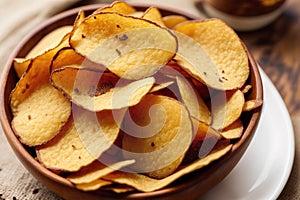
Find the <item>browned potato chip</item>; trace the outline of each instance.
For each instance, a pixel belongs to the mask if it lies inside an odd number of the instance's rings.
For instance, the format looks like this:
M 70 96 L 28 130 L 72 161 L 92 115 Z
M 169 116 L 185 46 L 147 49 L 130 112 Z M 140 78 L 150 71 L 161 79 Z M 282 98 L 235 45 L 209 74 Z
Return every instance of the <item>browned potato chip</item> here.
M 244 94 L 239 90 L 234 90 L 236 91 L 226 92 L 221 92 L 215 96 L 212 100 L 211 106 L 212 112 L 212 124 L 211 126 L 217 130 L 220 130 L 225 128 L 231 124 L 238 119 L 241 115 L 243 107 L 245 101 Z
M 198 64 L 195 59 L 196 53 L 193 53 L 190 57 L 188 53 L 192 52 L 186 47 L 182 46 L 183 49 L 182 54 L 185 60 L 191 65 L 195 72 L 190 72 L 195 76 L 199 78 L 210 86 L 219 89 L 228 90 L 240 88 L 246 81 L 249 75 L 249 68 L 247 55 L 243 45 L 236 33 L 222 21 L 217 19 L 210 19 L 203 21 L 192 21 L 180 24 L 176 27 L 176 31 L 182 33 L 198 42 L 200 46 L 207 55 L 209 55 L 210 60 L 208 60 L 206 55 L 204 57 L 208 61 L 203 61 Z M 203 52 L 199 52 L 198 55 L 202 59 Z M 213 67 L 213 69 L 208 69 L 208 67 Z M 179 49 L 181 44 L 179 40 Z M 209 65 L 205 67 L 204 63 Z M 194 48 L 194 45 L 188 45 L 191 46 Z M 192 67 L 189 66 L 188 69 Z
M 166 27 L 168 27 L 170 29 L 174 29 L 175 26 L 179 24 L 188 20 L 186 17 L 179 15 L 169 15 L 162 17 L 162 19 Z
M 139 172 L 146 173 L 152 177 L 161 178 L 165 177 L 171 174 L 179 165 L 192 140 L 192 128 L 190 119 L 186 108 L 176 100 L 165 96 L 153 95 L 146 95 L 139 104 L 130 108 L 129 111 L 125 117 L 122 130 L 126 133 L 123 137 L 122 148 L 123 146 L 123 154 L 126 159 L 135 159 L 137 162 L 129 167 Z
M 80 184 L 77 184 L 76 187 L 77 188 L 84 191 L 94 191 L 99 189 L 104 186 L 106 186 L 112 184 L 112 182 L 103 180 L 102 179 L 98 179 L 92 182 Z
M 95 14 L 102 12 L 116 12 L 121 14 L 128 15 L 132 14 L 136 12 L 135 8 L 134 8 L 125 2 L 122 2 L 116 1 L 114 2 L 110 5 L 96 10 L 94 13 Z
M 31 60 L 30 65 L 26 72 L 19 81 L 10 96 L 10 104 L 13 114 L 12 126 L 15 132 L 23 143 L 29 146 L 34 146 L 44 144 L 58 134 L 60 130 L 69 117 L 71 112 L 71 106 L 69 101 L 58 91 L 49 84 L 49 70 L 51 61 L 56 52 L 63 47 L 68 45 L 66 38 L 57 47 Z
M 71 26 L 63 26 L 56 29 L 49 33 L 40 40 L 34 47 L 26 56 L 26 59 L 29 59 L 34 58 L 46 52 L 51 49 L 55 48 L 61 41 L 64 37 L 66 35 L 71 32 L 73 27 Z
M 73 105 L 72 112 L 73 117 L 75 126 L 78 134 L 83 144 L 88 151 L 94 158 L 98 158 L 107 150 L 111 147 L 117 138 L 119 133 L 120 127 L 121 122 L 126 111 L 120 110 L 105 110 L 97 113 L 88 111 L 81 108 Z
M 98 161 L 94 162 L 91 164 L 83 168 L 79 171 L 75 173 L 74 173 L 67 177 L 71 182 L 75 184 L 79 184 L 90 183 L 108 174 L 121 169 L 122 168 L 130 165 L 134 163 L 136 161 L 132 160 L 126 160 L 124 161 L 118 162 L 113 164 L 109 166 L 107 166 L 103 164 Z
M 144 19 L 150 20 L 151 21 L 163 27 L 165 27 L 165 25 L 162 19 L 162 16 L 158 8 L 154 7 L 149 7 L 145 12 L 142 17 Z
M 147 94 L 150 90 L 155 82 L 155 78 L 150 77 L 132 82 L 125 81 L 125 82 L 120 81 L 110 73 L 106 73 L 93 71 L 85 69 L 81 69 L 69 67 L 56 70 L 52 73 L 51 80 L 54 85 L 65 93 L 73 102 L 82 107 L 91 111 L 98 111 L 115 109 L 119 109 L 135 105 L 141 100 L 143 96 Z M 87 76 L 90 79 L 86 79 Z
M 48 168 L 57 170 L 68 171 L 72 172 L 77 171 L 82 167 L 87 165 L 93 162 L 96 158 L 93 157 L 85 147 L 77 131 L 77 128 L 72 118 L 64 127 L 59 135 L 49 142 L 47 144 L 37 147 L 37 155 L 39 160 L 42 164 Z
M 261 100 L 256 99 L 254 100 L 247 100 L 244 105 L 243 107 L 243 111 L 249 111 L 259 107 L 263 104 L 263 101 Z
M 140 79 L 151 75 L 164 65 L 175 55 L 177 48 L 177 42 L 176 38 L 169 30 L 161 28 L 157 25 L 149 21 L 129 16 L 125 16 L 117 13 L 100 13 L 87 17 L 78 28 L 74 29 L 71 35 L 70 44 L 78 53 L 86 57 L 93 62 L 102 64 L 114 73 L 123 78 L 132 79 Z
M 220 132 L 221 135 L 226 139 L 236 139 L 241 137 L 243 133 L 243 125 L 241 120 L 239 119 L 237 120 L 227 127 Z
M 131 186 L 135 188 L 140 191 L 147 192 L 149 192 L 157 190 L 163 188 L 184 175 L 208 165 L 209 164 L 213 161 L 218 159 L 230 151 L 232 145 L 228 145 L 224 146 L 212 152 L 208 155 L 207 156 L 192 163 L 179 170 L 167 177 L 162 179 L 156 179 L 140 174 L 132 173 L 117 171 L 110 174 L 104 177 L 103 178 L 103 179 L 122 184 L 126 184 Z

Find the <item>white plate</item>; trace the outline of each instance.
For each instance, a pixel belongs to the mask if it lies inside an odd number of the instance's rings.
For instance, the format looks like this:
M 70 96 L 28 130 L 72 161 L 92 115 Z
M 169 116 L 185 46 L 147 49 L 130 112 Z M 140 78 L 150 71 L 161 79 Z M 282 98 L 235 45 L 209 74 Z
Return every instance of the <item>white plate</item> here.
M 229 200 L 263 199 L 265 200 L 277 198 L 283 189 L 289 177 L 293 163 L 295 147 L 293 128 L 289 114 L 281 97 L 273 84 L 264 72 L 260 70 L 262 76 L 264 93 L 264 104 L 260 122 L 256 133 L 246 152 L 232 172 L 220 183 L 201 198 L 201 200 L 205 199 L 212 200 L 216 199 Z

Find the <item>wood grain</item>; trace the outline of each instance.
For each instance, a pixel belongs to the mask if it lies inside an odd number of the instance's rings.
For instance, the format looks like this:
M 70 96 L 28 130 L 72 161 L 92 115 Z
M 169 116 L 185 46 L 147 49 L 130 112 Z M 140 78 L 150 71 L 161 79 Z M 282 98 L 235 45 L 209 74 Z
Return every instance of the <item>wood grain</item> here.
M 247 33 L 239 33 L 240 36 L 252 53 L 257 61 L 276 86 L 283 98 L 291 115 L 300 115 L 300 39 L 299 35 L 300 31 L 300 1 L 296 0 L 290 0 L 287 4 L 284 12 L 274 23 L 260 30 Z

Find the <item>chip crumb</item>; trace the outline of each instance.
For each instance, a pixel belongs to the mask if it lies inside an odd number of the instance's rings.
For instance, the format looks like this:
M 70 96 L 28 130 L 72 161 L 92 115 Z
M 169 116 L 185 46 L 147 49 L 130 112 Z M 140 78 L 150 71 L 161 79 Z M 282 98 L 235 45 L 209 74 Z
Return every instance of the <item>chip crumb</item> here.
M 86 38 L 87 37 L 83 34 L 82 33 L 82 38 Z
M 154 141 L 153 143 L 152 141 L 151 146 L 154 147 L 155 145 Z
M 37 194 L 39 192 L 39 188 L 37 188 L 33 190 L 32 193 L 33 194 Z
M 116 25 L 117 28 L 121 28 L 119 24 Z
M 31 115 L 28 115 L 28 120 L 31 120 Z
M 95 16 L 92 18 L 97 19 L 97 17 Z

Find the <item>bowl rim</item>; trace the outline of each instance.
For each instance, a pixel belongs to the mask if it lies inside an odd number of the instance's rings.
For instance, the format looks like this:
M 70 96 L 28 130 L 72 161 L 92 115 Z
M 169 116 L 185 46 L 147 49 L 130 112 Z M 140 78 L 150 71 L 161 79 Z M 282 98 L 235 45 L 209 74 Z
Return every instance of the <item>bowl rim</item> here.
M 50 18 L 34 29 L 29 33 L 24 38 L 16 47 L 8 59 L 3 70 L 0 81 L 0 85 L 2 89 L 0 93 L 0 119 L 3 130 L 10 145 L 19 159 L 20 160 L 24 159 L 29 162 L 37 171 L 48 178 L 65 186 L 75 188 L 73 184 L 66 179 L 50 171 L 35 159 L 26 149 L 14 133 L 7 115 L 10 111 L 6 109 L 7 105 L 5 99 L 6 94 L 5 94 L 8 81 L 7 77 L 12 73 L 13 69 L 12 63 L 14 58 L 16 58 L 21 49 L 27 44 L 30 39 L 40 31 L 63 18 L 68 17 L 71 15 L 77 14 L 79 10 L 92 11 L 98 8 L 109 5 L 107 4 L 91 4 L 93 5 L 82 6 L 65 11 Z M 222 163 L 228 161 L 237 151 L 243 151 L 239 147 L 243 144 L 247 147 L 256 131 L 255 130 L 261 115 L 262 108 L 260 107 L 254 111 L 250 121 L 242 136 L 233 146 L 230 152 L 229 152 L 217 161 L 210 170 L 218 169 L 222 164 Z M 145 193 L 139 191 L 128 194 L 114 194 L 113 197 L 129 197 L 135 199 L 147 197 L 150 198 L 159 197 L 168 194 L 173 194 L 191 187 L 198 183 L 200 178 L 196 177 L 183 184 L 178 184 L 166 187 L 156 191 Z M 261 77 L 258 68 L 257 64 L 247 47 L 245 47 L 248 56 L 250 67 L 256 76 L 254 76 L 256 85 L 257 99 L 263 99 L 263 90 Z M 200 19 L 200 18 L 185 12 L 164 6 L 154 5 L 161 10 L 173 13 L 179 13 L 191 19 Z M 145 9 L 153 5 L 152 4 L 138 3 L 130 3 L 133 7 Z M 102 190 L 100 193 L 106 195 L 106 194 L 112 197 L 112 192 Z M 24 157 L 22 159 L 20 155 Z

